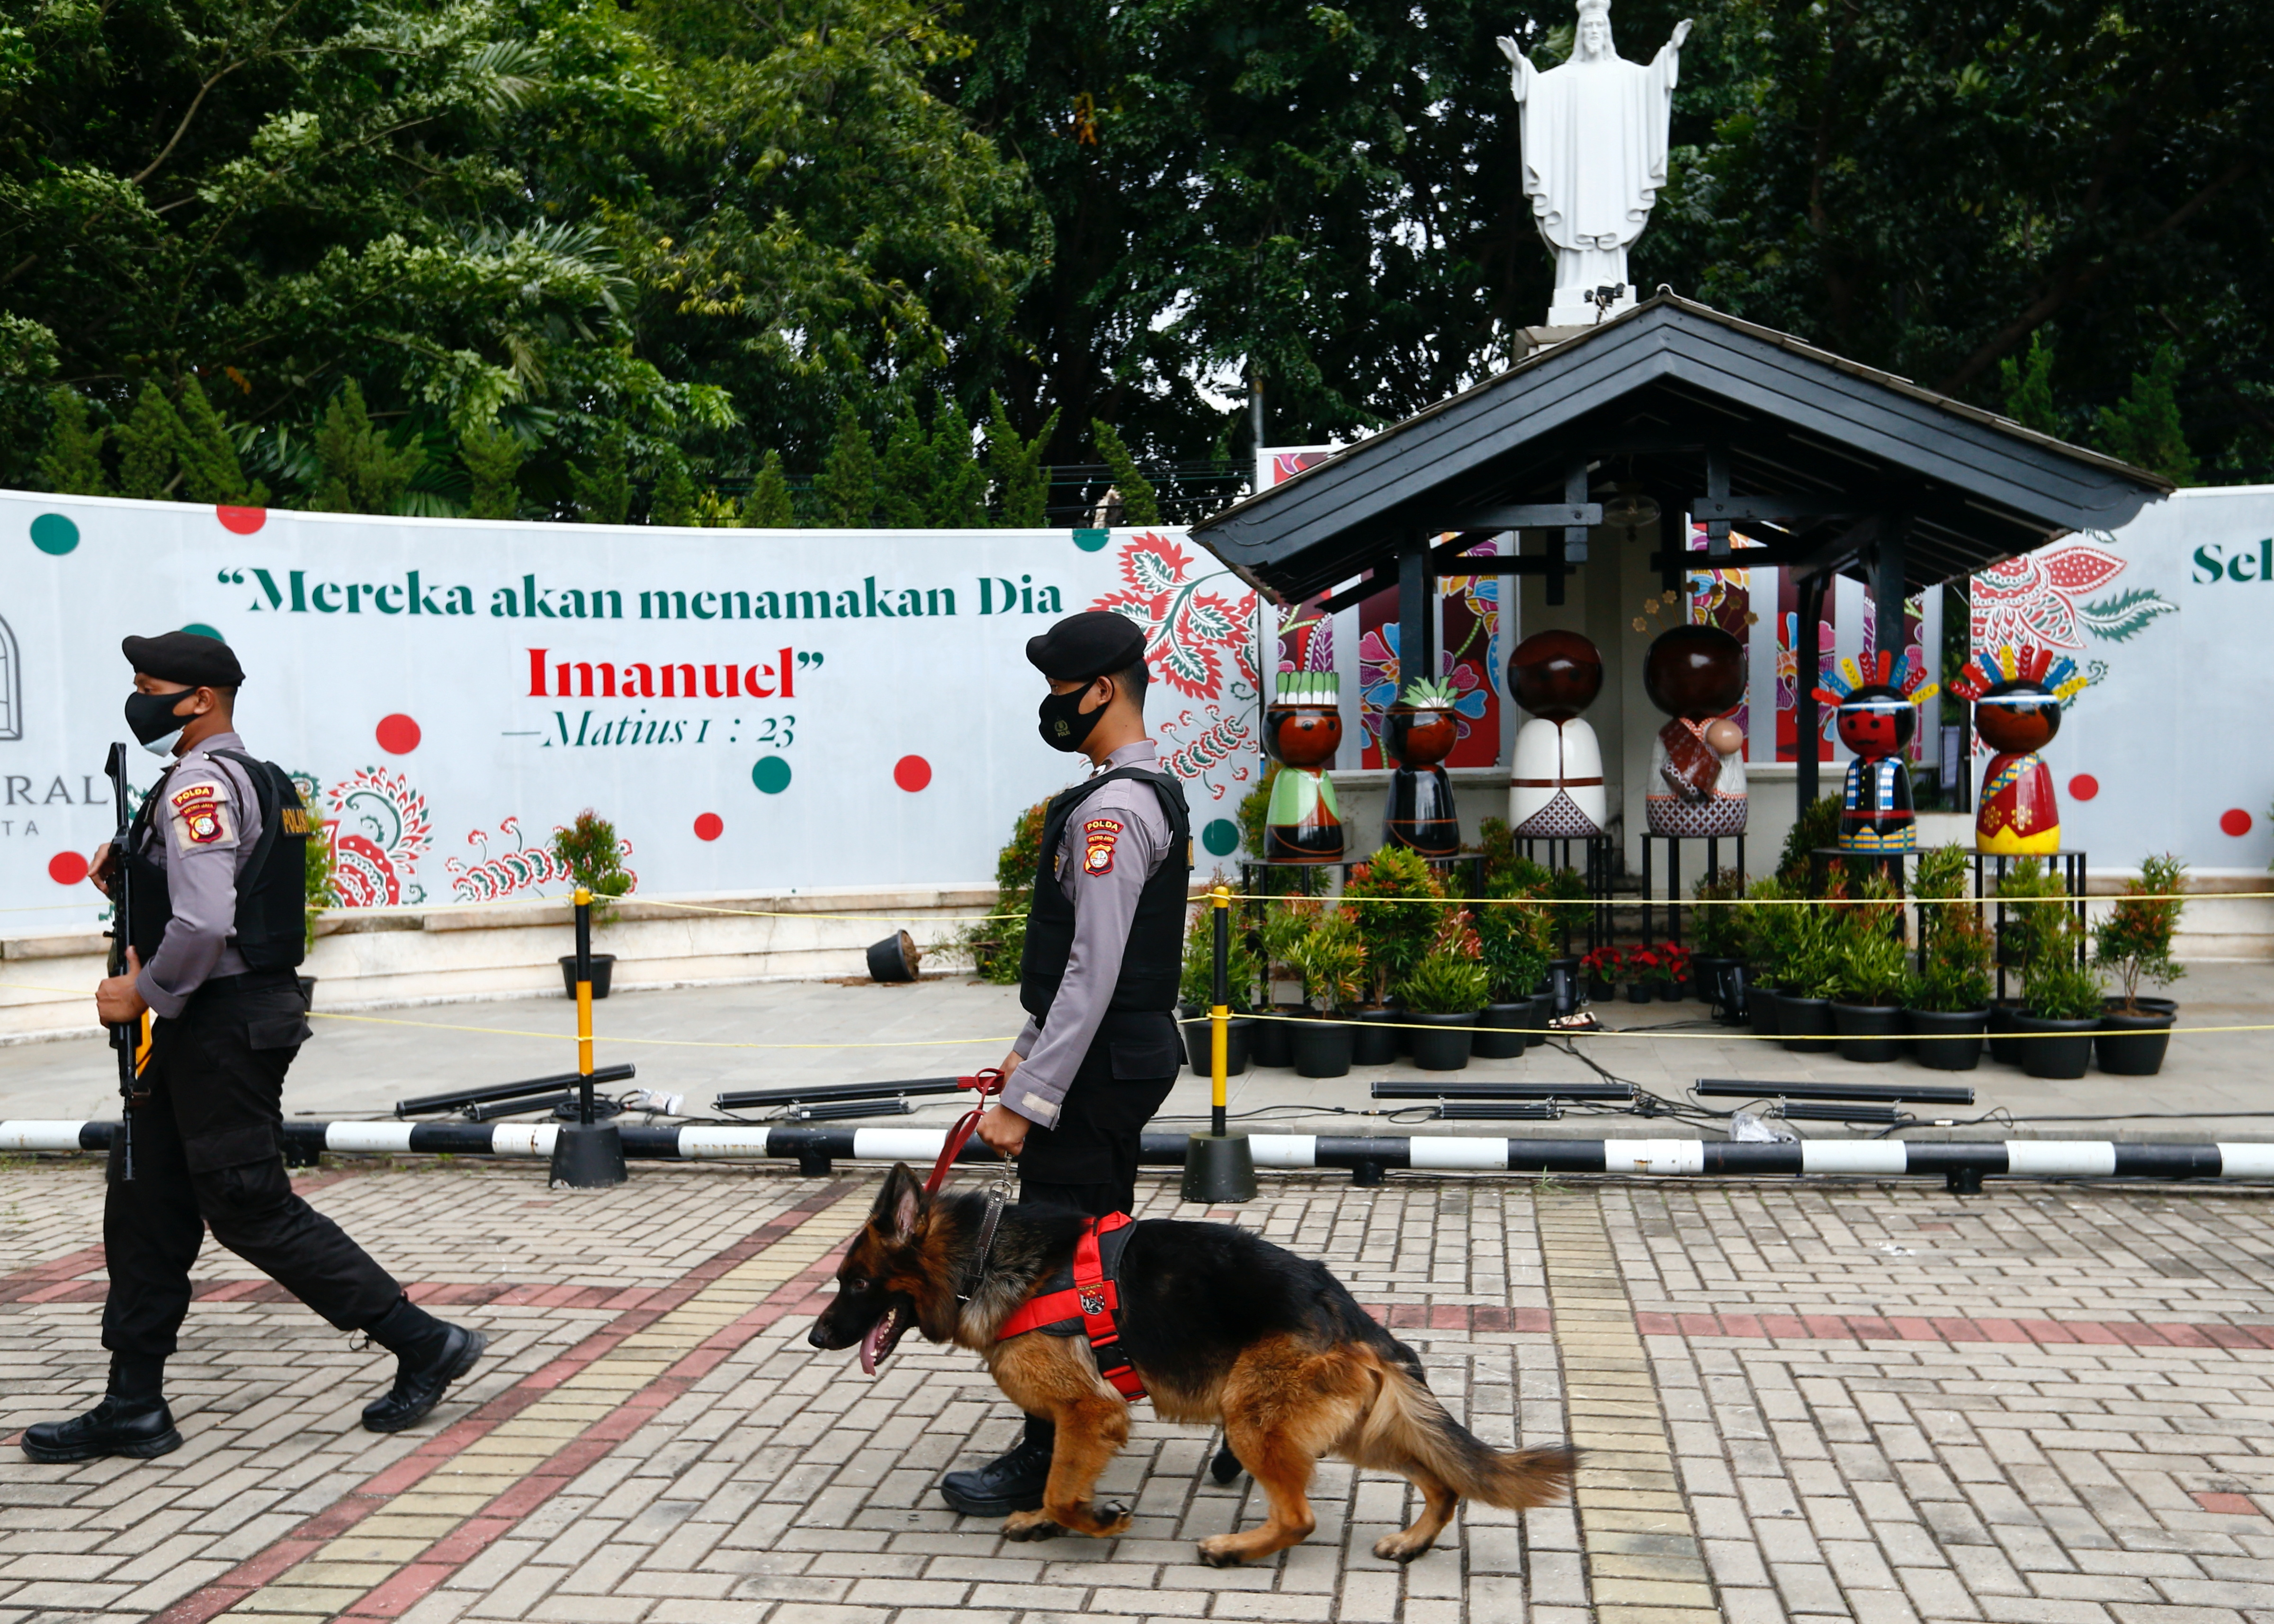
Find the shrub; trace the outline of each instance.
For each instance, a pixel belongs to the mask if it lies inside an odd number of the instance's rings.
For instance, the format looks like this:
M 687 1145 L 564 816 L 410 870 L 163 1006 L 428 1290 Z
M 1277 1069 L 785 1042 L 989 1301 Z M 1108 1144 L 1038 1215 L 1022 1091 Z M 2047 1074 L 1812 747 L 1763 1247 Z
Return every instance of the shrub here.
M 634 876 L 622 866 L 621 859 L 631 848 L 620 839 L 613 824 L 589 808 L 580 812 L 569 825 L 554 828 L 551 847 L 555 859 L 569 875 L 572 884 L 591 892 L 595 900 L 593 919 L 603 923 L 613 915 L 604 899 L 621 896 L 633 889 Z
M 1235 820 L 1240 831 L 1244 848 L 1254 857 L 1260 860 L 1265 855 L 1265 828 L 1272 785 L 1279 770 L 1278 763 L 1267 760 L 1255 785 L 1239 801 L 1235 813 Z
M 1397 985 L 1409 1012 L 1441 1015 L 1472 1013 L 1480 1011 L 1487 1000 L 1487 974 L 1483 965 L 1454 951 L 1439 950 L 1425 953 Z
M 1853 919 L 1841 933 L 1835 950 L 1834 996 L 1842 1003 L 1856 1005 L 1892 1005 L 1900 1002 L 1906 985 L 1906 956 L 1902 942 L 1886 929 Z
M 1818 798 L 1799 815 L 1786 838 L 1777 864 L 1777 876 L 1790 883 L 1805 884 L 1809 876 L 1811 852 L 1837 845 L 1842 807 L 1841 798 L 1836 794 Z
M 1749 908 L 1732 905 L 1744 894 L 1743 883 L 1734 869 L 1726 868 L 1700 879 L 1692 894 L 1704 906 L 1696 910 L 1696 953 L 1705 957 L 1744 959 L 1751 951 Z
M 312 951 L 319 919 L 338 903 L 335 887 L 335 852 L 331 841 L 331 824 L 311 816 L 309 836 L 305 843 L 304 866 L 305 947 Z
M 2103 995 L 2097 978 L 2067 953 L 2049 954 L 2033 964 L 2024 977 L 2022 1007 L 2027 1014 L 2041 1019 L 2086 1019 L 2097 1017 L 2102 1012 Z
M 2140 877 L 2127 883 L 2125 894 L 2093 929 L 2095 968 L 2114 972 L 2122 989 L 2125 1011 L 2136 1014 L 2139 982 L 2144 979 L 2156 985 L 2167 985 L 2186 974 L 2184 967 L 2171 958 L 2172 937 L 2185 905 L 2180 895 L 2185 877 L 2185 864 L 2171 853 L 2144 859 Z
M 1352 870 L 1340 903 L 1360 935 L 1373 974 L 1373 989 L 1377 1002 L 1412 972 L 1427 951 L 1449 912 L 1441 879 L 1423 858 L 1407 849 L 1386 849 Z
M 1511 1002 L 1529 996 L 1545 977 L 1549 957 L 1550 922 L 1545 910 L 1520 890 L 1512 876 L 1504 875 L 1487 891 L 1492 899 L 1480 907 L 1474 919 L 1480 960 L 1486 967 L 1493 1002 Z
M 1323 904 L 1314 898 L 1277 898 L 1268 905 L 1259 936 L 1261 951 L 1261 967 L 1267 978 L 1282 966 L 1295 974 L 1294 951 L 1324 918 Z
M 997 917 L 974 921 L 964 929 L 961 945 L 973 955 L 975 967 L 985 981 L 997 984 L 1013 984 L 1019 981 L 1028 914 L 1033 902 L 1033 884 L 1040 862 L 1040 844 L 1048 803 L 1040 801 L 1017 815 L 1011 840 L 999 850 L 996 875 L 999 895 L 993 913 Z
M 1750 942 L 1750 962 L 1754 980 L 1765 985 L 1779 984 L 1786 973 L 1799 928 L 1801 915 L 1809 911 L 1795 899 L 1796 890 L 1775 876 L 1764 876 L 1747 887 L 1746 928 Z
M 1291 951 L 1289 961 L 1302 979 L 1306 1003 L 1323 1011 L 1343 1011 L 1353 1008 L 1365 993 L 1366 951 L 1357 929 L 1349 919 L 1337 914 L 1320 920 Z
M 1181 1001 L 1206 1009 L 1213 1006 L 1213 906 L 1204 901 L 1195 906 L 1186 936 L 1179 991 Z M 1233 1013 L 1247 1014 L 1254 1009 L 1254 992 L 1261 971 L 1249 934 L 1235 917 L 1228 921 L 1227 964 L 1228 1008 Z
M 2058 950 L 2073 946 L 2073 919 L 2068 911 L 2062 876 L 2034 857 L 2020 859 L 1998 883 L 1997 894 L 2007 914 L 1999 930 L 1999 947 L 2006 959 L 2027 970 Z

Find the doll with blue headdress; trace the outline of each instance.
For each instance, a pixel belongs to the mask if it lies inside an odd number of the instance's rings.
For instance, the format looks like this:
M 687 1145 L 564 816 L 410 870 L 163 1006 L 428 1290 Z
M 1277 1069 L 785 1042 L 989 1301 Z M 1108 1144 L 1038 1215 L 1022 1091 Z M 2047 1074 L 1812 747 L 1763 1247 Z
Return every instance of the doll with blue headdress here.
M 1851 658 L 1842 659 L 1815 694 L 1819 701 L 1835 707 L 1837 736 L 1856 756 L 1847 768 L 1838 845 L 1844 850 L 1871 853 L 1916 851 L 1916 840 L 1914 801 L 1908 767 L 1901 755 L 1916 733 L 1918 705 L 1939 690 L 1924 680 L 1924 671 L 1912 669 L 1907 658 L 1881 650 L 1870 674 Z
M 1952 684 L 1952 691 L 1974 704 L 1976 733 L 1994 750 L 1977 800 L 1977 846 L 1982 853 L 2002 855 L 2055 853 L 2060 850 L 2059 808 L 2052 775 L 2039 752 L 2059 733 L 2064 704 L 2088 684 L 2073 660 L 2025 643 L 1974 656 Z

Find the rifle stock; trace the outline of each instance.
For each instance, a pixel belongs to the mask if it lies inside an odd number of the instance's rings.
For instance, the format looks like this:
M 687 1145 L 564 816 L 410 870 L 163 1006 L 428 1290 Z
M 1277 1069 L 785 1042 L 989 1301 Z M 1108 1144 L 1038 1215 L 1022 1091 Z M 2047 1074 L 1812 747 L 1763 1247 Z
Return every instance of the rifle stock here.
M 113 977 L 125 974 L 132 920 L 132 881 L 128 851 L 132 823 L 125 745 L 115 742 L 109 748 L 105 770 L 113 788 L 116 827 L 110 847 L 110 870 L 108 887 L 113 907 L 109 969 Z M 122 1108 L 119 1138 L 121 1179 L 125 1182 L 133 1179 L 132 1109 L 138 1091 L 136 1062 L 142 1034 L 142 1022 L 139 1019 L 109 1026 L 109 1040 L 117 1057 Z

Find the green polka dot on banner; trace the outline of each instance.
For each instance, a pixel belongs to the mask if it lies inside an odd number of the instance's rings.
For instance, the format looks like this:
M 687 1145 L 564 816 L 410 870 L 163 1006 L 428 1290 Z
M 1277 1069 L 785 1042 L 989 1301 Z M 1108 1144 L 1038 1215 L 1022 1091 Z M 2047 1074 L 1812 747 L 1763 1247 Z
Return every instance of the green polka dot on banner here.
M 29 527 L 30 538 L 40 551 L 52 556 L 62 556 L 73 551 L 79 543 L 79 530 L 70 517 L 59 513 L 46 513 L 34 517 Z
M 1078 548 L 1088 553 L 1098 552 L 1104 548 L 1110 539 L 1110 530 L 1103 528 L 1078 528 L 1073 530 L 1073 538 Z
M 1236 823 L 1231 820 L 1220 818 L 1211 821 L 1204 826 L 1201 834 L 1201 844 L 1211 855 L 1221 857 L 1228 855 L 1237 849 L 1240 839 L 1240 832 Z
M 752 769 L 751 778 L 754 785 L 761 793 L 771 795 L 780 793 L 789 786 L 792 777 L 791 766 L 779 756 L 769 756 L 760 759 Z
M 221 631 L 207 624 L 192 622 L 185 625 L 179 629 L 188 634 L 210 638 L 218 642 L 226 642 Z

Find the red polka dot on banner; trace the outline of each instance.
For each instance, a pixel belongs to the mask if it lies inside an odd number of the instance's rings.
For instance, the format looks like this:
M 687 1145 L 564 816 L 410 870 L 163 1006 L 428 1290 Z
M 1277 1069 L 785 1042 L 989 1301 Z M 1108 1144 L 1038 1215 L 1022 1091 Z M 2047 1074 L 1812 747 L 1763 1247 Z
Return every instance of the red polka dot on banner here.
M 2099 793 L 2100 786 L 2097 778 L 2090 774 L 2077 774 L 2069 780 L 2068 792 L 2072 798 L 2081 801 L 2091 801 Z
M 407 755 L 415 750 L 421 741 L 422 733 L 418 724 L 408 715 L 395 713 L 382 718 L 375 731 L 376 741 L 382 749 L 392 755 Z
M 2219 818 L 2219 827 L 2223 832 L 2232 837 L 2240 838 L 2246 836 L 2251 831 L 2254 821 L 2250 813 L 2241 808 L 2228 808 Z
M 72 852 L 62 852 L 51 858 L 48 865 L 48 873 L 53 881 L 60 885 L 74 886 L 85 881 L 89 874 L 88 861 L 81 854 Z
M 927 760 L 920 756 L 909 755 L 900 759 L 893 770 L 893 779 L 897 786 L 908 793 L 917 793 L 926 788 L 931 780 L 932 770 Z
M 698 839 L 707 842 L 717 840 L 723 834 L 724 825 L 723 819 L 716 814 L 707 812 L 697 816 L 694 821 L 693 831 Z
M 236 534 L 249 535 L 259 531 L 265 524 L 266 511 L 265 508 L 222 505 L 216 508 L 216 516 L 223 528 Z

